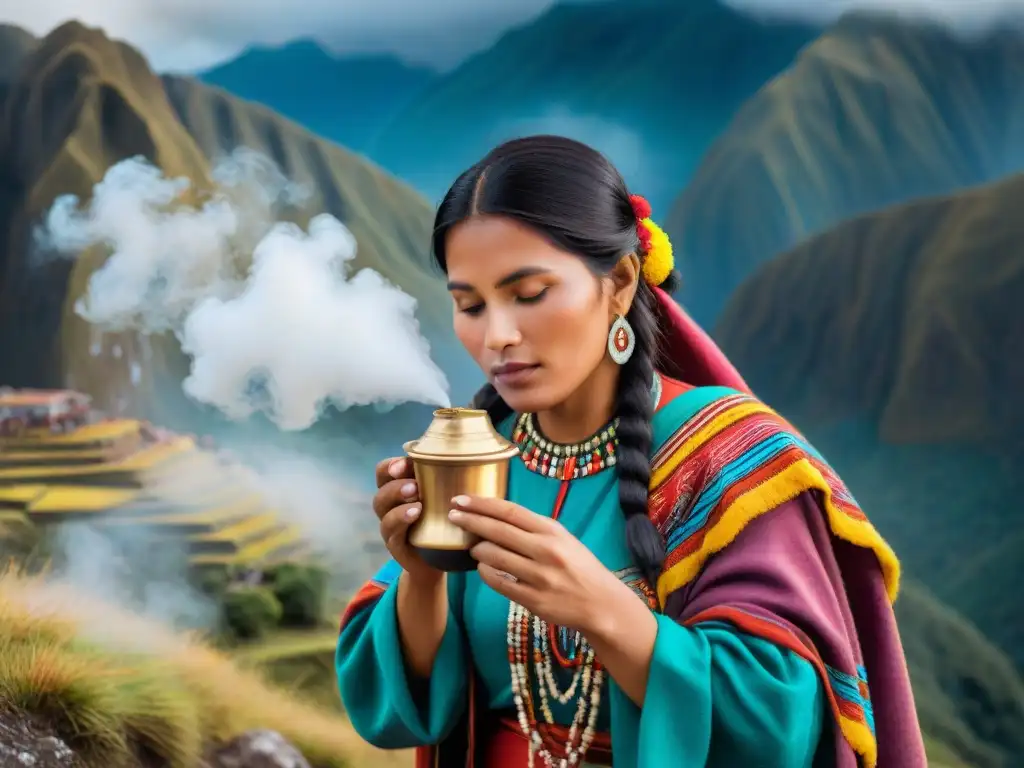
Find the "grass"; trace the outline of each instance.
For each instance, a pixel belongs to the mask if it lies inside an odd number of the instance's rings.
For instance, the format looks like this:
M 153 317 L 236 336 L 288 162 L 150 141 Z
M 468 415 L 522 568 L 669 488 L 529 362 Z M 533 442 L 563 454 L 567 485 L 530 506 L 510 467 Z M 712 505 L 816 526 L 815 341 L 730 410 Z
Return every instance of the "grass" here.
M 332 627 L 319 630 L 280 630 L 271 634 L 258 642 L 242 644 L 230 650 L 234 659 L 247 664 L 267 664 L 280 660 L 311 655 L 332 654 L 337 643 L 338 633 L 337 629 Z
M 251 728 L 267 728 L 280 732 L 307 756 L 313 765 L 326 767 L 408 765 L 408 754 L 379 752 L 362 742 L 339 711 L 305 702 L 297 695 L 276 687 L 257 671 L 243 668 L 194 637 L 178 634 L 64 587 L 8 572 L 0 576 L 0 707 L 47 720 L 91 768 L 112 768 L 135 764 L 139 755 L 147 755 L 153 764 L 176 768 L 193 768 L 207 746 L 225 741 Z

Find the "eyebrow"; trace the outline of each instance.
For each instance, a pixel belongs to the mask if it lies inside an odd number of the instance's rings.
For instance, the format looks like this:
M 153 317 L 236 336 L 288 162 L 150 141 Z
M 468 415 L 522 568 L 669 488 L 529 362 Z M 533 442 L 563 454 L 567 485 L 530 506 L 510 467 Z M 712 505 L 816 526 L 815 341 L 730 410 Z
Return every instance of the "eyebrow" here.
M 538 267 L 526 267 L 515 271 L 502 278 L 495 284 L 494 288 L 502 288 L 529 277 L 541 274 L 549 274 L 550 270 Z M 466 291 L 471 291 L 475 290 L 471 284 L 460 282 L 448 281 L 447 286 L 449 291 L 457 290 Z

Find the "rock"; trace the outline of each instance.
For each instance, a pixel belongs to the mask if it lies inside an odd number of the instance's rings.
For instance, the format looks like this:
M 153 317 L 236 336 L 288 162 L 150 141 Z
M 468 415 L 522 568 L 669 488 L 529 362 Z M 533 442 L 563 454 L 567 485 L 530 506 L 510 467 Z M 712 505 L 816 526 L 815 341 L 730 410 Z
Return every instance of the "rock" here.
M 0 712 L 0 765 L 4 768 L 82 768 L 82 763 L 69 747 L 53 730 L 40 725 L 27 716 L 19 713 L 9 712 Z
M 207 758 L 207 768 L 311 768 L 307 761 L 299 751 L 277 732 L 266 730 L 253 730 L 242 734 L 226 744 L 212 751 Z

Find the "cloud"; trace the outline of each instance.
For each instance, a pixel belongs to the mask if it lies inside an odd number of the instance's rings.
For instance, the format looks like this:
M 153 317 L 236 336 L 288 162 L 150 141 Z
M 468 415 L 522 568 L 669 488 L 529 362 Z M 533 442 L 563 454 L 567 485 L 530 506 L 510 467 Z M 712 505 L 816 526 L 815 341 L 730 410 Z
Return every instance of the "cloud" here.
M 844 13 L 859 10 L 887 12 L 909 17 L 915 17 L 940 22 L 957 31 L 972 33 L 986 30 L 1005 22 L 1018 23 L 1024 15 L 1024 0 L 723 0 L 730 6 L 763 18 L 776 17 L 807 20 L 813 23 L 827 24 L 835 20 Z
M 411 60 L 449 68 L 472 53 L 486 48 L 505 30 L 532 20 L 559 0 L 346 0 L 297 0 L 286 7 L 278 0 L 89 0 L 42 0 L 38 2 L 7 3 L 0 20 L 23 26 L 41 36 L 62 22 L 74 18 L 104 30 L 141 48 L 156 69 L 163 71 L 197 71 L 233 56 L 249 45 L 277 45 L 300 37 L 312 37 L 342 52 L 390 52 Z M 724 0 L 732 6 L 751 13 L 803 18 L 824 24 L 853 8 L 889 9 L 941 20 L 961 29 L 987 28 L 1022 11 L 1024 0 Z M 582 3 L 608 0 L 574 0 Z
M 554 0 L 430 0 L 298 0 L 287 6 L 276 0 L 90 0 L 87 4 L 74 0 L 42 0 L 41 2 L 6 3 L 0 21 L 19 25 L 40 36 L 66 20 L 75 19 L 104 29 L 111 36 L 128 41 L 142 50 L 159 71 L 197 71 L 230 57 L 249 45 L 276 45 L 302 37 L 312 37 L 342 52 L 391 52 L 410 60 L 449 66 L 473 52 L 487 47 L 499 35 L 510 27 L 528 21 L 554 4 Z

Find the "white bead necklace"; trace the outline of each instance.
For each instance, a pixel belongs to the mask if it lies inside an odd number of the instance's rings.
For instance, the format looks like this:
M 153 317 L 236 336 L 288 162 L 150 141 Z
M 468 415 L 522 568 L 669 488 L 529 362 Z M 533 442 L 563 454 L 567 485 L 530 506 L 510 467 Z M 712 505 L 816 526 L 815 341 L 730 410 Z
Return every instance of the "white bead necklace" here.
M 595 659 L 594 651 L 577 632 L 574 649 L 579 658 L 571 683 L 565 691 L 560 690 L 555 679 L 552 658 L 554 652 L 549 641 L 549 628 L 546 622 L 514 602 L 510 602 L 507 629 L 512 689 L 519 727 L 528 741 L 529 768 L 535 766 L 535 758 L 539 756 L 547 768 L 573 768 L 581 763 L 594 738 L 599 711 L 604 672 Z M 577 705 L 565 746 L 565 757 L 556 758 L 552 755 L 534 718 L 533 694 L 529 658 L 532 652 L 540 708 L 545 724 L 555 725 L 549 697 L 567 705 L 578 689 Z

